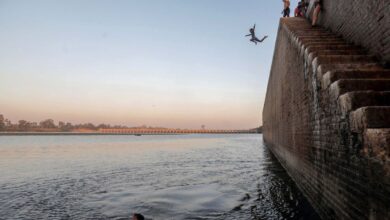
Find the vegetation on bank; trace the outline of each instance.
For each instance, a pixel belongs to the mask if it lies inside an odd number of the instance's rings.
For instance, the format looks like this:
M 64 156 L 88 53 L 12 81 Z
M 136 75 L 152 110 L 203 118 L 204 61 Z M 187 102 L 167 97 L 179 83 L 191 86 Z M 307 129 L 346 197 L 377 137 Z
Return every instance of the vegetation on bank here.
M 57 123 L 52 119 L 46 119 L 39 122 L 32 122 L 24 120 L 20 120 L 16 123 L 11 122 L 11 120 L 7 119 L 2 115 L 0 113 L 0 131 L 17 132 L 76 132 L 80 132 L 97 131 L 100 129 L 108 129 L 112 128 L 117 129 L 129 129 L 133 128 L 148 129 L 148 128 L 152 129 L 163 129 L 165 128 L 153 127 L 148 127 L 144 125 L 137 127 L 130 127 L 121 125 L 117 125 L 103 124 L 95 125 L 92 123 L 86 123 L 74 124 L 67 122 L 60 121 Z
M 161 127 L 153 127 L 144 125 L 136 127 L 130 127 L 121 125 L 117 125 L 103 124 L 95 125 L 92 123 L 74 124 L 67 122 L 60 121 L 57 123 L 52 119 L 46 119 L 39 122 L 32 122 L 24 120 L 20 120 L 16 123 L 11 122 L 11 120 L 7 119 L 2 115 L 0 113 L 0 132 L 81 132 L 99 132 L 105 129 L 131 129 L 154 130 L 172 130 L 172 129 Z M 263 128 L 261 127 L 245 130 L 249 132 L 261 133 Z M 181 129 L 175 129 L 179 131 L 184 131 Z M 205 130 L 203 125 L 201 130 Z

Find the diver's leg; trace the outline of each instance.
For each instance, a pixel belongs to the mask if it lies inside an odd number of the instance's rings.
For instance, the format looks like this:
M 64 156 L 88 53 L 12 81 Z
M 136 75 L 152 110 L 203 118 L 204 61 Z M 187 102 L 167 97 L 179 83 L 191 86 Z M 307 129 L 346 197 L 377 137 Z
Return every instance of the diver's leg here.
M 262 42 L 269 36 L 265 36 L 260 40 L 259 41 L 257 38 L 258 42 Z

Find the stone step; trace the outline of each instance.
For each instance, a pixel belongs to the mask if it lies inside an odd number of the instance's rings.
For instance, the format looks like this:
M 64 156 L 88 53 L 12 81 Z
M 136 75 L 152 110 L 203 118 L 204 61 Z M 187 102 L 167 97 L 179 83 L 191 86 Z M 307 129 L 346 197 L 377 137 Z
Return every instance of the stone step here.
M 353 45 L 347 44 L 348 45 L 341 44 L 343 45 L 318 45 L 306 46 L 306 51 L 304 52 L 308 53 L 316 51 L 327 50 L 360 50 L 364 51 L 361 47 Z
M 306 39 L 300 39 L 299 37 L 298 41 L 301 45 L 312 44 L 320 44 L 325 45 L 330 44 L 335 45 L 333 44 L 346 45 L 344 44 L 348 45 L 350 44 L 346 44 L 344 40 L 340 39 Z
M 329 34 L 325 33 L 317 33 L 317 35 L 309 34 L 308 33 L 304 34 L 303 33 L 301 34 L 292 33 L 294 36 L 295 37 L 299 39 L 307 39 L 311 40 L 315 39 L 328 40 L 343 40 L 343 38 L 336 35 Z
M 362 133 L 365 129 L 378 128 L 389 128 L 390 126 L 390 106 L 369 106 L 367 107 L 362 107 L 350 113 L 349 117 L 349 121 L 351 129 L 353 132 Z
M 345 41 L 343 39 L 334 37 L 314 37 L 316 38 L 308 37 L 298 37 L 297 39 L 302 42 L 304 43 L 307 42 L 305 43 L 316 42 L 320 42 L 324 43 L 333 42 L 345 43 Z
M 346 55 L 340 54 L 342 55 L 320 55 L 314 56 L 313 52 L 306 57 L 308 63 L 315 65 L 313 66 L 317 66 L 321 64 L 334 64 L 355 63 L 361 64 L 368 63 L 374 63 L 378 60 L 373 56 L 365 55 Z
M 327 50 L 343 50 L 358 49 L 362 49 L 360 48 L 351 44 L 339 42 L 326 42 L 328 43 L 320 42 L 309 42 L 303 43 L 298 40 L 293 40 L 293 41 L 301 51 L 305 52 L 305 54 L 316 51 Z
M 314 52 L 310 52 L 315 56 L 324 55 L 363 55 L 367 53 L 363 50 L 359 49 L 352 49 L 346 50 L 340 49 L 342 50 L 333 49 L 335 50 L 319 50 Z
M 320 42 L 307 42 L 303 45 L 306 48 L 313 46 L 350 46 L 353 45 L 345 42 L 326 42 L 328 43 Z M 300 44 L 302 44 L 301 42 Z
M 288 28 L 292 31 L 300 33 L 314 32 L 322 32 L 335 34 L 327 30 L 322 28 L 314 27 L 314 28 L 309 25 L 303 25 L 296 24 L 292 25 L 287 25 Z
M 329 71 L 322 76 L 322 78 L 318 78 L 321 80 L 321 88 L 325 89 L 329 86 L 334 82 L 340 79 L 390 79 L 390 70 L 339 70 L 337 71 Z
M 325 29 L 316 27 L 313 28 L 313 27 L 306 25 L 292 24 L 294 25 L 286 25 L 287 28 L 291 31 L 297 33 L 327 33 L 335 35 L 335 34 Z
M 304 51 L 305 53 L 309 53 L 314 51 L 329 50 L 343 50 L 362 49 L 352 44 L 351 44 L 339 42 L 326 42 L 328 43 L 320 42 L 311 42 L 303 43 L 298 40 L 297 40 L 292 41 L 296 44 L 299 49 Z
M 295 34 L 298 35 L 308 35 L 310 34 L 314 36 L 320 34 L 318 35 L 325 34 L 333 36 L 339 36 L 329 31 L 322 29 L 309 29 L 305 28 L 297 29 L 294 27 L 290 27 L 292 26 L 288 27 L 287 27 L 290 32 Z
M 390 159 L 390 128 L 383 128 L 381 129 L 366 129 L 363 134 L 364 144 L 362 152 L 364 154 L 369 158 L 374 158 L 383 162 L 385 161 L 389 161 Z
M 351 49 L 349 50 L 318 50 L 314 52 L 312 52 L 308 54 L 305 53 L 305 58 L 306 58 L 308 63 L 310 63 L 318 56 L 325 56 L 344 55 L 364 55 L 367 53 L 363 50 L 357 49 Z
M 291 33 L 294 37 L 299 39 L 300 38 L 316 38 L 320 39 L 329 38 L 336 38 L 337 36 L 332 34 L 324 33 Z
M 325 29 L 321 28 L 312 28 L 311 26 L 303 25 L 305 26 L 293 25 L 287 25 L 288 29 L 295 33 L 326 33 L 330 34 L 335 35 L 335 34 Z
M 331 96 L 336 99 L 341 95 L 347 93 L 347 92 L 358 91 L 372 90 L 373 91 L 390 91 L 390 79 L 340 79 L 330 85 L 329 90 Z
M 310 55 L 306 58 L 308 58 L 307 62 L 311 64 L 318 72 L 321 65 L 323 66 L 329 64 L 333 65 L 334 67 L 338 67 L 335 65 L 342 64 L 348 64 L 346 65 L 357 64 L 352 68 L 346 68 L 349 66 L 344 66 L 343 69 L 365 69 L 369 66 L 367 65 L 372 65 L 372 67 L 376 66 L 382 68 L 379 63 L 376 62 L 376 58 L 374 56 L 364 55 L 320 55 L 316 57 L 310 56 Z M 323 72 L 323 67 L 321 67 L 321 71 L 319 76 L 321 76 L 327 72 L 327 71 Z M 328 71 L 333 70 L 335 69 L 328 69 Z
M 349 112 L 365 106 L 390 106 L 390 90 L 388 91 L 360 91 L 348 92 L 344 94 L 339 96 L 338 102 L 343 115 L 347 115 Z
M 311 29 L 297 30 L 290 27 L 285 27 L 285 30 L 289 31 L 287 32 L 296 36 L 322 36 L 320 35 L 327 36 L 339 36 L 335 34 L 328 31 L 316 29 Z
M 317 75 L 321 80 L 323 75 L 327 73 L 329 71 L 352 71 L 350 70 L 357 71 L 383 71 L 384 69 L 380 64 L 376 62 L 371 62 L 373 63 L 346 63 L 330 64 L 332 63 L 324 64 L 320 64 L 317 68 Z
M 294 41 L 296 42 L 301 46 L 303 46 L 308 47 L 306 46 L 316 44 L 325 45 L 347 45 L 344 40 L 340 39 L 303 39 L 303 40 L 298 38 L 298 39 Z
M 316 59 L 319 64 L 325 64 L 329 63 L 334 64 L 353 63 L 360 63 L 358 64 L 365 63 L 372 63 L 377 61 L 375 57 L 374 56 L 364 55 L 319 55 L 312 61 L 316 63 Z
M 322 31 L 324 32 L 318 31 L 305 31 L 301 32 L 297 31 L 292 31 L 291 29 L 287 29 L 287 33 L 288 33 L 293 36 L 298 38 L 301 37 L 308 37 L 313 38 L 317 37 L 322 38 L 328 37 L 329 38 L 334 37 L 338 37 L 337 35 L 331 34 L 333 33 Z
M 302 36 L 296 37 L 300 40 L 323 40 L 321 39 L 326 40 L 341 40 L 339 39 L 344 40 L 340 37 L 336 36 L 318 36 L 308 35 L 304 35 L 306 36 Z

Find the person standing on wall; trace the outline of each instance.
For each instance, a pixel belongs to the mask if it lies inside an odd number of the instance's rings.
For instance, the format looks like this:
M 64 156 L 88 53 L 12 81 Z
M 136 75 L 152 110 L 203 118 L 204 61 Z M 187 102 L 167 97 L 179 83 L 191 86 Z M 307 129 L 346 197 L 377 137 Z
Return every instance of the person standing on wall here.
M 315 27 L 317 23 L 319 13 L 320 13 L 322 6 L 322 0 L 316 0 L 315 2 L 315 6 L 313 11 L 312 26 L 313 27 Z
M 284 3 L 284 10 L 282 11 L 283 17 L 289 17 L 290 15 L 290 0 L 282 0 Z

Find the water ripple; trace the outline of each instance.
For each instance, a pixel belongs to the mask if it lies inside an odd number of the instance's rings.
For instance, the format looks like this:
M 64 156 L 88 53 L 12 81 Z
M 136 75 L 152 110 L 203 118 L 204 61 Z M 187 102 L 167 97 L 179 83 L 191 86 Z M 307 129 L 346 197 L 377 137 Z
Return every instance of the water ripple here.
M 263 145 L 261 135 L 181 135 L 179 136 L 142 136 L 142 138 L 130 136 L 46 137 L 42 136 L 14 137 L 1 137 L 0 142 L 0 216 L 4 219 L 129 219 L 133 212 L 141 212 L 149 219 L 319 219 L 293 182 L 273 156 Z

